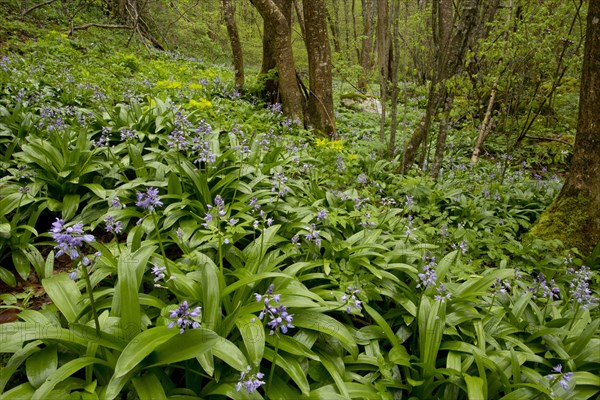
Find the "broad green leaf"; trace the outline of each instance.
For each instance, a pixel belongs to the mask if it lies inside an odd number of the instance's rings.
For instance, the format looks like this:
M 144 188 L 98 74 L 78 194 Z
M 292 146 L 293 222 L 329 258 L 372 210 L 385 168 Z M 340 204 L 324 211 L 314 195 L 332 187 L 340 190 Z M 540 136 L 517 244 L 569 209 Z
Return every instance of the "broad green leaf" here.
M 258 367 L 262 359 L 265 348 L 265 329 L 261 321 L 257 319 L 254 315 L 250 314 L 238 318 L 236 324 L 241 335 L 252 367 Z
M 244 355 L 235 344 L 221 337 L 214 345 L 213 349 L 212 349 L 214 356 L 222 360 L 232 367 L 239 371 L 245 371 L 249 364 Z
M 46 378 L 56 370 L 58 366 L 58 358 L 56 346 L 50 345 L 31 355 L 26 361 L 26 371 L 27 377 L 30 383 L 37 388 L 46 380 Z
M 474 377 L 464 373 L 464 377 L 467 387 L 467 395 L 469 400 L 478 400 L 485 399 L 486 397 L 483 392 L 483 380 L 479 377 Z
M 324 334 L 332 336 L 339 340 L 343 347 L 354 357 L 358 357 L 358 349 L 357 344 L 345 325 L 333 318 L 318 312 L 307 310 L 295 310 L 293 323 L 296 327 L 311 329 Z
M 307 395 L 310 391 L 310 389 L 306 374 L 296 359 L 292 357 L 284 357 L 280 354 L 277 355 L 277 358 L 274 362 L 275 354 L 273 349 L 267 348 L 265 350 L 265 358 L 275 364 L 275 366 L 281 368 L 296 384 L 304 395 Z
M 140 400 L 166 400 L 167 398 L 162 385 L 160 381 L 157 376 L 153 373 L 149 373 L 142 376 L 139 376 L 132 379 L 133 384 L 137 394 Z
M 76 283 L 65 273 L 61 273 L 59 274 L 42 280 L 42 284 L 46 292 L 53 302 L 63 314 L 69 323 L 75 323 L 80 309 L 79 303 L 81 295 Z
M 217 341 L 221 339 L 217 334 L 210 330 L 199 328 L 185 331 L 183 334 L 179 334 L 171 338 L 164 343 L 156 347 L 154 351 L 149 357 L 150 366 L 173 364 L 177 362 L 192 359 L 197 357 L 211 349 Z M 179 331 L 176 327 L 172 330 Z
M 11 287 L 15 287 L 16 285 L 16 278 L 13 273 L 2 267 L 0 267 L 0 280 L 7 284 L 7 285 Z
M 37 389 L 31 398 L 33 400 L 42 400 L 47 399 L 51 391 L 60 383 L 81 369 L 89 365 L 97 364 L 102 365 L 109 366 L 106 361 L 92 357 L 82 357 L 70 361 L 66 363 L 49 375 L 45 382 Z
M 64 196 L 62 203 L 62 218 L 67 221 L 71 220 L 75 215 L 78 209 L 80 200 L 80 194 L 68 194 Z
M 98 198 L 102 199 L 106 199 L 106 191 L 102 185 L 94 183 L 88 183 L 82 185 L 84 186 L 91 190 Z
M 12 253 L 12 260 L 16 270 L 20 276 L 23 280 L 27 280 L 29 276 L 31 267 L 28 259 L 21 249 L 15 249 Z
M 113 381 L 125 375 L 138 366 L 146 356 L 147 356 L 159 346 L 180 333 L 178 329 L 169 329 L 165 326 L 159 326 L 144 331 L 135 337 L 125 348 L 119 357 L 116 364 L 114 374 L 109 383 L 109 387 L 114 383 Z
M 10 358 L 4 367 L 0 368 L 0 393 L 2 393 L 7 384 L 13 375 L 24 361 L 25 361 L 31 356 L 40 350 L 41 341 L 37 340 L 26 345 L 21 349 L 15 352 Z

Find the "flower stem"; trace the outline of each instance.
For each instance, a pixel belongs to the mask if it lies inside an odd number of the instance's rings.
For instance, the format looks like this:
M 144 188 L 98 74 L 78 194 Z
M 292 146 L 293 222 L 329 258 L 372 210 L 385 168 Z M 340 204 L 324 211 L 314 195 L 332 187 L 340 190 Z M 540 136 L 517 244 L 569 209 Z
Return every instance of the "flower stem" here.
M 170 277 L 170 270 L 167 259 L 162 240 L 160 233 L 160 230 L 158 224 L 158 220 L 155 212 L 150 212 L 152 216 L 153 220 L 156 230 L 157 234 L 157 238 L 159 245 L 159 247 L 161 251 L 167 272 Z
M 267 386 L 266 394 L 267 392 L 268 394 L 271 387 L 275 369 L 276 367 L 276 363 L 278 355 L 279 345 L 279 335 L 277 332 L 276 336 L 275 345 L 275 349 L 273 358 Z
M 94 299 L 90 276 L 86 265 L 82 265 L 82 268 L 86 284 L 87 292 L 90 302 L 92 313 L 95 323 L 96 333 L 100 336 L 100 325 L 98 316 Z

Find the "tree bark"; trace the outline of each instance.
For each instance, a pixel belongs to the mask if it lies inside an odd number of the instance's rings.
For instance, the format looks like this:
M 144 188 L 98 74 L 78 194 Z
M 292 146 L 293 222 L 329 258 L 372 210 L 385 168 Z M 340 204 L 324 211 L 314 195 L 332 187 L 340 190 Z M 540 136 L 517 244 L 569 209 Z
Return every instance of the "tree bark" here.
M 223 12 L 231 45 L 236 87 L 242 88 L 244 84 L 244 72 L 243 53 L 241 44 L 235 19 L 235 8 L 232 0 L 222 0 Z
M 270 57 L 274 58 L 278 74 L 278 87 L 284 112 L 286 115 L 294 120 L 302 122 L 303 118 L 302 97 L 296 77 L 295 65 L 293 55 L 291 43 L 291 33 L 289 20 L 286 16 L 291 12 L 291 0 L 280 0 L 282 7 L 278 6 L 273 0 L 251 0 L 251 2 L 256 8 L 261 15 L 265 24 L 265 29 L 263 45 L 263 52 L 266 46 L 267 54 L 263 54 L 263 71 L 270 61 Z
M 600 114 L 597 107 L 600 102 L 600 0 L 589 0 L 585 46 L 581 81 L 578 123 L 572 162 L 564 185 L 556 200 L 540 218 L 532 230 L 533 236 L 544 239 L 559 239 L 568 247 L 577 247 L 584 255 L 591 255 L 594 249 L 599 250 L 600 232 Z
M 362 72 L 358 79 L 358 88 L 363 92 L 367 92 L 368 88 L 367 76 L 371 70 L 372 64 L 373 39 L 374 33 L 374 26 L 373 22 L 375 19 L 375 2 L 370 0 L 362 0 L 363 26 L 363 33 L 361 42 L 360 61 Z
M 389 70 L 388 66 L 389 48 L 390 39 L 389 34 L 389 8 L 387 0 L 377 0 L 377 53 L 380 81 L 380 100 L 381 104 L 380 127 L 380 142 L 385 143 L 385 129 L 386 113 L 388 74 Z
M 313 128 L 317 136 L 324 136 L 334 134 L 336 130 L 334 118 L 333 107 L 332 72 L 331 54 L 326 23 L 326 6 L 324 0 L 304 0 L 303 9 L 305 25 L 305 43 L 308 55 L 309 69 L 310 91 L 307 107 L 307 117 L 309 123 Z
M 430 88 L 426 113 L 410 139 L 403 156 L 402 172 L 408 171 L 415 161 L 418 148 L 424 143 L 420 159 L 421 166 L 425 165 L 427 138 L 432 122 L 439 108 L 445 101 L 447 93 L 444 81 L 459 73 L 464 63 L 464 58 L 469 41 L 473 41 L 477 39 L 471 36 L 477 22 L 477 12 L 483 0 L 464 0 L 461 15 L 456 27 L 434 28 L 435 36 L 440 42 L 436 49 L 436 66 Z M 446 25 L 448 17 L 448 5 L 443 4 L 437 9 L 432 9 L 436 14 L 433 18 L 438 20 L 438 25 Z M 442 44 L 441 40 L 447 40 L 447 45 Z M 449 34 L 449 30 L 455 34 Z

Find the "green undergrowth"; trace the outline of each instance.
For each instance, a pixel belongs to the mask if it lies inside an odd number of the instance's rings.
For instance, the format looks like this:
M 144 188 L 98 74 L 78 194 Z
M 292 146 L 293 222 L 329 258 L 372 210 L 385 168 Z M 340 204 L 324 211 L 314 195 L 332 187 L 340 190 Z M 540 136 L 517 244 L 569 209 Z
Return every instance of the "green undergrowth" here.
M 0 66 L 0 279 L 3 283 L 0 332 L 0 391 L 3 399 L 106 399 L 121 398 L 162 399 L 229 398 L 240 399 L 385 399 L 402 398 L 485 399 L 594 398 L 600 389 L 598 354 L 589 350 L 600 347 L 597 278 L 574 249 L 559 251 L 557 242 L 533 241 L 525 245 L 521 238 L 560 190 L 561 179 L 523 159 L 505 155 L 490 156 L 471 167 L 466 132 L 453 129 L 442 177 L 437 182 L 417 170 L 398 177 L 399 158 L 381 159 L 376 116 L 338 107 L 339 136 L 330 140 L 317 139 L 282 115 L 279 104 L 265 104 L 249 92 L 235 91 L 231 70 L 179 54 L 128 50 L 91 36 L 68 37 L 58 31 L 46 33 L 12 51 L 3 51 Z M 404 134 L 413 129 L 422 110 L 420 95 L 408 96 L 402 110 Z

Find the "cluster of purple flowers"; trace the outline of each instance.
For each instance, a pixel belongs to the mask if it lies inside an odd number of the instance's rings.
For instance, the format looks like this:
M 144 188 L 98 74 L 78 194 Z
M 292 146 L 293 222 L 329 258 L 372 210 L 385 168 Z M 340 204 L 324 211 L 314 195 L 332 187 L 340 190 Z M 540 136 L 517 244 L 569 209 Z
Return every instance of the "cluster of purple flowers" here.
M 435 287 L 437 283 L 437 277 L 436 273 L 435 268 L 437 264 L 435 260 L 435 256 L 429 257 L 424 258 L 425 261 L 429 260 L 429 263 L 424 266 L 422 272 L 418 274 L 419 279 L 421 280 L 419 284 L 417 284 L 417 288 L 423 287 L 425 290 L 429 287 Z
M 326 209 L 322 209 L 318 211 L 317 214 L 316 218 L 318 222 L 324 221 L 328 216 L 328 212 Z
M 317 247 L 320 247 L 321 243 L 320 232 L 316 229 L 316 225 L 315 224 L 311 224 L 311 226 L 305 228 L 307 232 L 304 236 L 305 240 L 309 242 L 314 242 Z
M 507 279 L 503 280 L 499 279 L 501 278 L 496 278 L 495 282 L 493 283 L 492 288 L 494 291 L 495 295 L 502 294 L 509 294 L 512 288 L 510 283 Z
M 110 130 L 106 127 L 102 127 L 102 130 L 101 135 L 98 141 L 92 141 L 92 145 L 97 148 L 106 147 L 109 145 L 109 140 Z
M 94 236 L 90 234 L 85 234 L 83 230 L 83 223 L 77 223 L 70 227 L 65 227 L 65 220 L 57 218 L 55 222 L 52 225 L 51 231 L 53 239 L 57 242 L 57 246 L 54 248 L 59 250 L 55 256 L 58 257 L 64 254 L 68 254 L 73 261 L 80 256 L 79 249 L 85 243 L 89 243 L 95 240 Z
M 578 271 L 571 267 L 566 270 L 568 275 L 573 276 L 569 284 L 569 293 L 571 296 L 571 301 L 581 305 L 585 311 L 589 306 L 599 302 L 598 298 L 593 297 L 589 284 L 592 274 L 590 268 L 586 266 L 582 266 Z
M 274 288 L 274 284 L 271 284 L 266 293 L 262 295 L 258 293 L 255 293 L 256 302 L 264 302 L 264 307 L 259 316 L 259 320 L 264 320 L 265 316 L 268 316 L 269 320 L 267 324 L 270 329 L 270 334 L 272 335 L 280 330 L 285 334 L 287 333 L 289 328 L 294 328 L 293 322 L 293 316 L 287 312 L 287 307 L 284 305 L 272 306 L 271 301 L 278 304 L 280 301 L 281 294 L 273 294 Z
M 238 382 L 236 386 L 236 391 L 240 391 L 244 387 L 248 393 L 252 393 L 265 383 L 262 379 L 264 378 L 264 374 L 260 372 L 256 372 L 255 374 L 250 374 L 251 369 L 249 365 L 247 370 L 240 373 L 240 377 Z
M 165 276 L 164 272 L 166 271 L 166 266 L 160 267 L 155 264 L 154 264 L 152 270 L 151 268 L 151 272 L 155 275 L 154 282 L 157 282 L 161 280 L 164 280 Z
M 159 193 L 158 189 L 151 187 L 145 192 L 137 192 L 137 199 L 136 206 L 142 208 L 146 210 L 152 211 L 156 208 L 160 207 L 164 204 L 160 200 Z
M 98 251 L 93 254 L 93 258 L 91 259 L 87 256 L 83 256 L 81 260 L 81 264 L 85 267 L 93 266 L 96 262 L 98 258 L 102 257 L 102 252 Z M 70 272 L 69 277 L 72 281 L 73 280 L 77 279 L 79 272 L 79 266 Z
M 183 301 L 182 305 L 179 305 L 177 309 L 170 311 L 169 318 L 174 319 L 168 326 L 169 329 L 173 328 L 176 324 L 180 330 L 180 334 L 184 333 L 186 329 L 196 329 L 202 326 L 196 319 L 201 318 L 201 307 L 197 307 L 190 311 L 187 301 Z
M 346 302 L 346 310 L 349 315 L 351 313 L 352 305 L 360 311 L 362 310 L 362 301 L 358 299 L 358 295 L 361 291 L 355 286 L 347 286 L 347 294 L 344 294 L 341 298 L 341 300 Z
M 132 140 L 138 138 L 136 130 L 123 127 L 120 131 L 121 139 L 121 140 L 126 141 Z
M 452 295 L 447 289 L 444 284 L 445 283 L 440 283 L 436 290 L 437 290 L 437 294 L 434 297 L 435 300 L 443 303 L 444 302 L 451 299 Z
M 120 197 L 115 196 L 110 202 L 110 206 L 114 208 L 126 208 L 126 205 L 122 204 L 119 198 Z
M 112 215 L 108 215 L 104 220 L 104 222 L 106 226 L 106 231 L 108 232 L 112 232 L 115 234 L 120 234 L 122 231 L 122 226 L 121 221 L 115 221 L 113 216 Z
M 345 168 L 344 162 L 342 156 L 338 155 L 336 159 L 336 164 L 337 170 L 338 172 L 342 172 L 346 171 L 346 166 Z
M 363 173 L 361 173 L 357 178 L 357 182 L 360 184 L 366 185 L 368 182 L 367 175 Z
M 547 281 L 543 273 L 539 273 L 536 279 L 534 279 L 533 284 L 529 289 L 534 294 L 533 298 L 536 298 L 540 291 L 541 291 L 543 298 L 547 298 L 548 300 L 559 299 L 560 297 L 560 291 L 559 287 L 555 285 L 554 279 Z
M 362 218 L 361 222 L 358 223 L 358 225 L 364 227 L 362 228 L 367 229 L 372 228 L 376 226 L 375 222 L 371 221 L 371 215 L 369 212 L 365 212 L 362 216 L 361 218 Z
M 556 373 L 547 375 L 547 377 L 550 381 L 554 381 L 558 379 L 560 385 L 564 390 L 568 390 L 570 381 L 574 376 L 573 372 L 562 373 L 562 364 L 559 364 L 552 368 L 552 372 Z
M 290 188 L 286 184 L 288 179 L 283 172 L 276 172 L 272 177 L 272 187 L 271 191 L 278 194 L 279 197 L 284 197 L 288 192 L 289 194 Z

